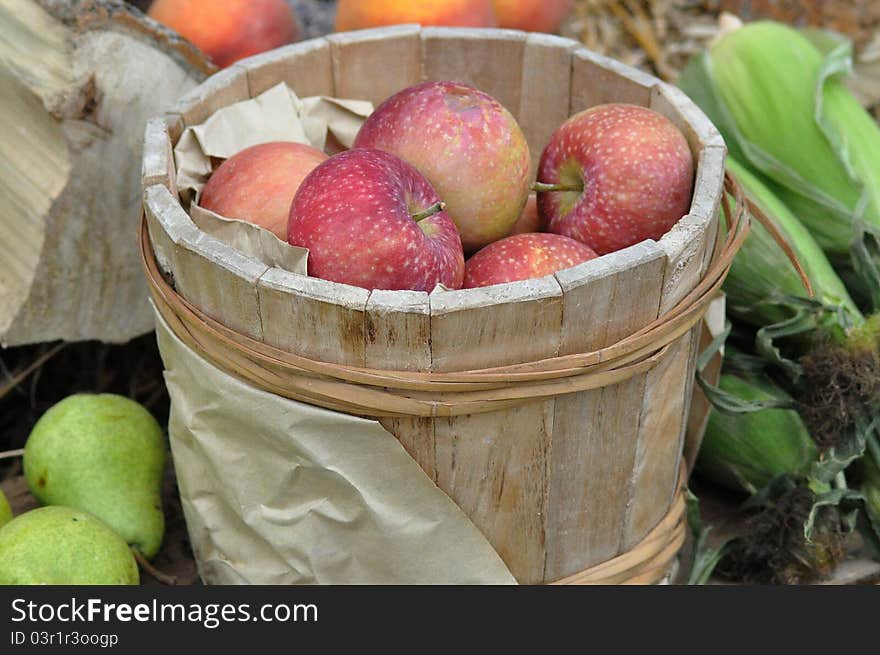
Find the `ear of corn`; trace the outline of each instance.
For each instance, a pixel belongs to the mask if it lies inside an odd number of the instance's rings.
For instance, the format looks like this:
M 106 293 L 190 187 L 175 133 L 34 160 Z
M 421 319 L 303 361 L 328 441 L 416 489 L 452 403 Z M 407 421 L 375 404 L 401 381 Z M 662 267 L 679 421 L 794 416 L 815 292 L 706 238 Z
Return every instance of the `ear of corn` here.
M 787 190 L 785 201 L 798 204 L 798 218 L 806 223 L 814 237 L 828 253 L 847 255 L 860 230 L 860 221 L 880 229 L 880 130 L 839 78 L 849 68 L 849 45 L 822 34 L 814 39 L 824 47 L 824 52 L 796 30 L 774 22 L 751 23 L 725 35 L 704 55 L 693 60 L 680 80 L 681 87 L 699 103 L 724 135 L 731 152 Z
M 776 476 L 782 474 L 798 475 L 806 472 L 817 457 L 818 451 L 798 413 L 789 409 L 767 409 L 752 413 L 726 414 L 712 408 L 697 463 L 697 469 L 704 477 L 733 490 L 753 494 L 764 487 Z M 725 391 L 751 401 L 784 400 L 791 399 L 784 391 L 764 376 L 741 377 L 725 373 L 721 378 L 719 386 Z
M 764 303 L 769 299 L 787 296 L 805 298 L 807 293 L 799 276 L 769 231 L 758 221 L 752 221 L 752 230 L 734 261 L 724 287 L 728 297 L 731 311 L 743 319 L 757 325 L 776 323 L 788 317 L 784 306 Z M 728 167 L 740 182 L 748 199 L 758 206 L 791 246 L 811 282 L 815 299 L 831 307 L 839 307 L 849 314 L 849 321 L 854 324 L 862 321 L 861 314 L 825 255 L 810 233 L 762 181 L 759 174 L 753 173 L 732 157 L 727 158 Z

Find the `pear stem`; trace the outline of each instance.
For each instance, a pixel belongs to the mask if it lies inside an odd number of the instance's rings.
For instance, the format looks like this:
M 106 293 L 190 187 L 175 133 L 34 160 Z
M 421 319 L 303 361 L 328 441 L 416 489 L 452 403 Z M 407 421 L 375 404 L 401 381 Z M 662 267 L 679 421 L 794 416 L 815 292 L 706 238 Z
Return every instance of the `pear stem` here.
M 144 556 L 140 551 L 132 547 L 131 550 L 136 560 L 141 568 L 160 583 L 170 586 L 176 586 L 178 581 L 176 577 L 162 572 L 153 566 Z
M 583 192 L 583 186 L 575 186 L 562 184 L 535 182 L 531 187 L 533 191 L 540 192 Z
M 11 450 L 0 452 L 0 460 L 21 456 L 25 453 L 23 448 L 21 449 Z
M 412 217 L 415 222 L 419 222 L 424 219 L 434 215 L 444 210 L 447 205 L 443 202 L 439 202 L 420 212 L 413 214 Z

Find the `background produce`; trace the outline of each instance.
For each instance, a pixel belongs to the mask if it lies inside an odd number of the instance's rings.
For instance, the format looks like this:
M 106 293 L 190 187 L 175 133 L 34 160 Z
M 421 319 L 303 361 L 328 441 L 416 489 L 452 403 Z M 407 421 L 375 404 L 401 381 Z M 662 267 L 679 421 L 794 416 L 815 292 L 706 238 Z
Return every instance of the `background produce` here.
M 225 67 L 240 59 L 296 41 L 299 37 L 299 30 L 294 10 L 283 0 L 226 0 L 219 2 L 212 0 L 156 0 L 149 6 L 149 16 L 179 33 L 194 43 L 219 67 Z
M 12 510 L 4 493 L 0 489 L 0 527 L 12 520 L 13 516 Z
M 455 26 L 488 27 L 495 26 L 496 22 L 492 8 L 492 0 L 423 0 L 419 2 L 412 2 L 408 0 L 340 0 L 337 4 L 336 31 L 345 31 L 405 23 L 419 23 L 425 26 Z
M 110 394 L 77 394 L 64 399 L 44 414 L 33 428 L 25 447 L 23 466 L 29 488 L 37 499 L 48 505 L 62 505 L 86 511 L 102 520 L 149 560 L 158 552 L 164 532 L 164 519 L 160 494 L 165 460 L 165 445 L 161 427 L 147 410 L 128 398 Z
M 32 510 L 21 515 L 0 529 L 0 585 L 135 585 L 139 583 L 139 574 L 136 561 L 125 541 L 98 519 L 89 513 L 59 506 L 52 506 Z
M 880 452 L 880 315 L 869 316 L 878 309 L 878 205 L 875 197 L 880 191 L 880 129 L 843 82 L 849 70 L 849 42 L 825 32 L 801 32 L 776 22 L 729 23 L 728 30 L 685 68 L 679 82 L 720 128 L 731 151 L 729 168 L 738 175 L 751 202 L 787 240 L 804 267 L 809 290 L 794 275 L 765 229 L 757 226 L 739 254 L 725 286 L 733 325 L 731 339 L 737 348 L 724 362 L 728 373 L 719 389 L 704 388 L 715 404 L 698 469 L 711 480 L 745 490 L 751 495 L 745 527 L 730 545 L 719 569 L 733 577 L 762 582 L 804 582 L 830 573 L 845 554 L 844 539 L 858 527 L 871 546 L 880 546 L 880 525 L 869 501 L 871 475 Z M 807 450 L 803 435 L 809 435 L 813 449 Z
M 493 7 L 498 27 L 528 31 L 553 33 L 557 31 L 565 18 L 569 15 L 574 5 L 574 0 L 493 0 Z

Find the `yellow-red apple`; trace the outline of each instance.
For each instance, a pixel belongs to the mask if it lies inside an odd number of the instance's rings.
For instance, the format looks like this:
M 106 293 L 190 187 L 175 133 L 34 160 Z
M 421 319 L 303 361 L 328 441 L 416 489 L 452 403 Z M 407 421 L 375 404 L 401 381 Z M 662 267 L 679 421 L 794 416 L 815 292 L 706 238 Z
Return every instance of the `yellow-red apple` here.
M 246 148 L 221 164 L 209 179 L 203 190 L 199 200 L 201 206 L 223 216 L 247 221 L 271 231 L 282 240 L 287 240 L 287 225 L 291 203 L 298 188 L 307 175 L 328 157 L 324 153 L 310 146 L 291 142 L 270 142 Z
M 372 147 L 394 153 L 416 167 L 430 182 L 447 205 L 447 210 L 458 228 L 465 251 L 470 253 L 510 233 L 524 206 L 529 190 L 530 155 L 526 140 L 514 117 L 496 100 L 489 95 L 470 86 L 455 82 L 441 81 L 423 83 L 401 91 L 381 104 L 362 126 L 355 141 L 356 147 Z

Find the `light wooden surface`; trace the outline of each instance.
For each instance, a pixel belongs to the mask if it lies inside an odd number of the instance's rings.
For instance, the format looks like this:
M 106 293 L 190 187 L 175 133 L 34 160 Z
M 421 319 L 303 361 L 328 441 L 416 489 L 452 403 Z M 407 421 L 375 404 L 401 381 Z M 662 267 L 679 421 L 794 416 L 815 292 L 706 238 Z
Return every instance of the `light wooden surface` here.
M 493 30 L 458 28 L 423 28 L 422 33 L 422 77 L 426 80 L 452 80 L 470 84 L 493 96 L 516 117 L 519 111 L 522 89 L 522 64 L 524 56 L 526 33 L 510 30 Z
M 210 261 L 222 275 L 239 276 L 229 303 L 218 290 L 191 287 L 184 293 L 203 294 L 221 322 L 243 324 L 270 344 L 309 357 L 337 363 L 415 371 L 457 371 L 522 362 L 597 349 L 610 344 L 648 324 L 684 297 L 705 272 L 714 246 L 724 158 L 720 137 L 694 106 L 655 79 L 561 38 L 512 32 L 405 26 L 330 37 L 245 60 L 238 69 L 192 93 L 176 110 L 182 124 L 241 94 L 243 78 L 251 96 L 284 79 L 302 96 L 302 84 L 346 95 L 365 94 L 374 101 L 418 79 L 460 79 L 496 95 L 522 122 L 536 159 L 553 130 L 572 112 L 603 102 L 622 101 L 650 106 L 670 117 L 685 132 L 699 166 L 694 202 L 688 215 L 658 242 L 648 241 L 546 278 L 481 289 L 425 293 L 369 291 L 295 275 L 279 269 L 230 264 L 230 254 L 199 238 L 158 239 L 156 248 L 172 267 L 197 267 L 192 250 L 209 266 L 197 275 L 210 275 Z M 677 340 L 653 370 L 613 387 L 563 396 L 491 413 L 440 419 L 390 419 L 382 421 L 435 482 L 467 513 L 492 543 L 520 582 L 546 582 L 570 575 L 621 553 L 651 530 L 669 508 L 678 471 L 696 349 L 696 330 Z M 184 288 L 197 279 L 194 273 L 174 270 Z M 162 184 L 157 154 L 148 168 Z M 157 185 L 147 193 L 167 201 Z M 151 232 L 163 223 L 150 217 Z M 381 70 L 373 79 L 363 68 Z M 313 76 L 305 76 L 305 65 L 314 67 Z M 178 229 L 190 230 L 178 215 Z
M 0 5 L 0 231 L 0 345 L 16 345 L 61 339 L 123 342 L 152 329 L 152 317 L 137 253 L 136 228 L 140 217 L 142 143 L 146 121 L 200 82 L 211 67 L 191 45 L 141 16 L 121 2 L 101 0 L 1 0 Z
M 566 577 L 619 554 L 623 540 L 623 528 L 630 503 L 633 472 L 636 467 L 637 440 L 647 376 L 640 375 L 622 384 L 603 389 L 567 395 L 556 400 L 547 524 L 547 578 L 551 580 Z M 648 323 L 657 316 L 664 268 L 666 263 L 664 253 L 652 240 L 557 274 L 565 299 L 561 355 L 593 351 L 612 344 Z
M 420 30 L 418 25 L 401 25 L 393 27 L 335 34 L 328 37 L 330 43 L 335 91 L 338 97 L 367 100 L 377 106 L 388 97 L 407 87 L 417 84 L 421 79 L 421 49 Z

